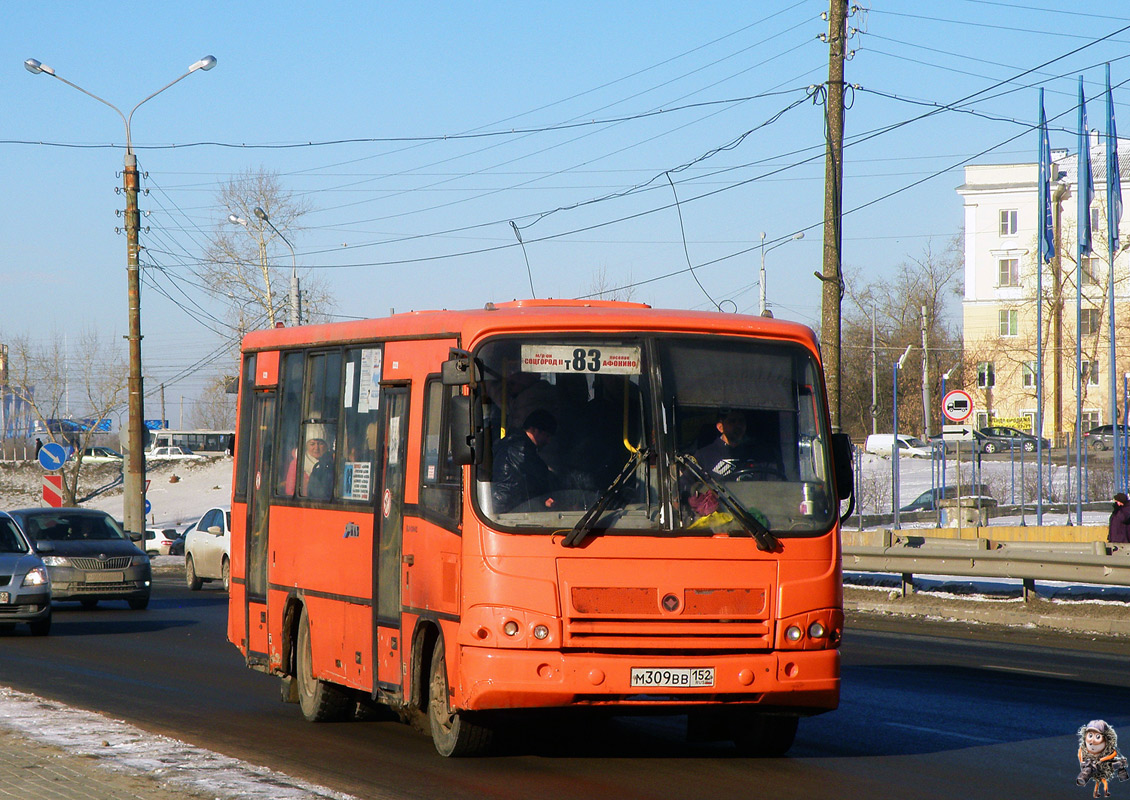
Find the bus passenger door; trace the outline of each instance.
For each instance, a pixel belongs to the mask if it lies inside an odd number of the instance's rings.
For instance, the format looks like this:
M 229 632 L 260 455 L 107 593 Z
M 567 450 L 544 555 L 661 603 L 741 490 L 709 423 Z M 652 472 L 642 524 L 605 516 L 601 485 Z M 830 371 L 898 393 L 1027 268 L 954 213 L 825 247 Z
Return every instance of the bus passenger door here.
M 248 494 L 245 561 L 246 567 L 247 627 L 248 655 L 255 654 L 266 656 L 268 651 L 267 592 L 269 505 L 273 455 L 276 395 L 273 391 L 254 394 L 253 421 L 250 445 L 250 484 Z
M 403 683 L 401 664 L 404 645 L 401 632 L 401 594 L 403 515 L 403 503 L 407 454 L 409 389 L 406 385 L 381 388 L 381 405 L 384 411 L 381 457 L 381 492 L 377 514 L 377 540 L 375 574 L 375 615 L 378 681 L 384 689 L 399 689 Z

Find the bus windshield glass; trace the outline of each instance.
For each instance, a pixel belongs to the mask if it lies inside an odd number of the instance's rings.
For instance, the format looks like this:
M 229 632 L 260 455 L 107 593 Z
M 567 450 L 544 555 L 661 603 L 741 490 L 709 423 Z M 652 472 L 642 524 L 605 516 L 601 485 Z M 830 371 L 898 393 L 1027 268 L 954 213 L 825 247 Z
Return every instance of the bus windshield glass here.
M 479 391 L 488 448 L 475 491 L 478 508 L 496 527 L 521 533 L 568 532 L 577 525 L 599 535 L 666 532 L 671 535 L 752 535 L 757 522 L 776 537 L 826 533 L 838 514 L 830 474 L 830 450 L 819 367 L 814 357 L 800 345 L 736 336 L 693 337 L 656 334 L 634 338 L 597 339 L 590 336 L 501 339 L 484 344 L 476 354 L 484 376 Z

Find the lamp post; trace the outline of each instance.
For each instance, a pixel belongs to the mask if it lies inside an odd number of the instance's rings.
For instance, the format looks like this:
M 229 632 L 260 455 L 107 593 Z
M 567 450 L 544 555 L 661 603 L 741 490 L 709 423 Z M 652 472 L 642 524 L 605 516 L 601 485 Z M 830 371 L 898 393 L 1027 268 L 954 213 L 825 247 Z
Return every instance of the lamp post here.
M 126 141 L 123 176 L 123 186 L 126 198 L 125 225 L 127 244 L 128 337 L 129 359 L 127 440 L 128 455 L 123 482 L 123 523 L 128 532 L 144 532 L 145 526 L 144 491 L 145 462 L 142 450 L 144 437 L 140 307 L 139 242 L 140 218 L 137 201 L 139 182 L 136 157 L 132 147 L 131 126 L 132 116 L 140 106 L 197 70 L 209 70 L 216 65 L 216 59 L 209 55 L 192 64 L 186 72 L 140 101 L 126 114 L 109 102 L 60 76 L 50 67 L 31 57 L 25 61 L 25 68 L 33 74 L 47 74 L 113 109 L 125 123 Z
M 284 234 L 275 227 L 264 210 L 257 205 L 253 210 L 254 214 L 271 228 L 284 242 L 290 250 L 292 257 L 292 271 L 290 283 L 289 310 L 289 325 L 294 326 L 300 325 L 299 292 L 299 281 L 296 269 L 296 258 L 294 248 Z
M 229 222 L 243 226 L 251 237 L 256 241 L 259 254 L 260 268 L 263 276 L 266 295 L 266 300 L 268 324 L 271 328 L 275 327 L 275 311 L 270 272 L 268 267 L 265 241 L 251 233 L 247 220 L 233 213 L 228 216 Z
M 893 428 L 892 451 L 892 507 L 895 530 L 900 528 L 899 471 L 898 407 L 898 396 L 897 381 L 899 372 L 909 355 L 914 345 L 911 344 L 893 366 Z
M 800 240 L 804 238 L 804 232 L 802 231 L 797 233 L 790 238 L 779 242 L 767 248 L 765 246 L 766 232 L 760 233 L 761 243 L 760 278 L 760 297 L 759 312 L 760 316 L 768 316 L 766 293 L 766 276 L 765 259 L 766 253 L 792 241 Z

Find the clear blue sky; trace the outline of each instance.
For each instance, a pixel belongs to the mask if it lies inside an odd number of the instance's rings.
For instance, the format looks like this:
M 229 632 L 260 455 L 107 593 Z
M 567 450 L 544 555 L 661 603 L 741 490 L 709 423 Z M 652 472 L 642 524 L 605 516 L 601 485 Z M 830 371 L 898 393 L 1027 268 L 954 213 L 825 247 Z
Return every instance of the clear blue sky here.
M 126 330 L 125 238 L 115 234 L 125 127 L 113 111 L 48 76 L 28 74 L 21 62 L 31 56 L 125 111 L 208 53 L 219 59 L 215 70 L 195 73 L 142 107 L 133 118 L 133 138 L 146 179 L 143 320 L 147 391 L 168 380 L 168 399 L 196 396 L 202 379 L 234 367 L 207 358 L 229 334 L 196 307 L 221 314 L 192 273 L 210 233 L 229 213 L 216 202 L 217 186 L 242 170 L 266 168 L 315 208 L 292 237 L 300 264 L 326 276 L 342 316 L 382 316 L 391 310 L 464 307 L 530 295 L 529 277 L 509 221 L 521 226 L 537 296 L 575 297 L 591 291 L 601 270 L 609 286 L 636 284 L 634 299 L 670 307 L 757 309 L 760 232 L 771 243 L 808 232 L 768 254 L 768 299 L 777 316 L 817 324 L 823 195 L 823 108 L 806 99 L 808 87 L 827 79 L 825 0 L 767 0 L 757 3 L 375 3 L 9 4 L 0 36 L 2 219 L 0 230 L 1 339 L 29 332 L 44 338 L 92 327 L 118 339 Z M 876 279 L 928 245 L 940 248 L 961 226 L 961 163 L 1034 161 L 1037 87 L 1046 88 L 1048 114 L 1073 127 L 1077 75 L 1087 78 L 1091 125 L 1102 127 L 1102 62 L 1111 61 L 1114 84 L 1130 81 L 1129 32 L 1087 47 L 1130 23 L 1130 8 L 1085 0 L 1064 13 L 1055 0 L 960 0 L 928 5 L 910 0 L 876 0 L 852 17 L 854 57 L 845 66 L 852 104 L 846 115 L 844 210 L 879 201 L 844 218 L 844 262 L 849 273 Z M 913 122 L 931 108 L 910 101 L 949 104 L 980 92 L 966 108 L 1004 121 L 947 110 Z M 1130 131 L 1130 84 L 1115 91 L 1122 131 Z M 1075 147 L 1067 130 L 1052 133 L 1052 147 Z M 380 140 L 271 149 L 263 146 L 337 142 L 348 139 Z M 866 133 L 910 121 L 871 139 Z M 504 135 L 441 139 L 471 132 Z

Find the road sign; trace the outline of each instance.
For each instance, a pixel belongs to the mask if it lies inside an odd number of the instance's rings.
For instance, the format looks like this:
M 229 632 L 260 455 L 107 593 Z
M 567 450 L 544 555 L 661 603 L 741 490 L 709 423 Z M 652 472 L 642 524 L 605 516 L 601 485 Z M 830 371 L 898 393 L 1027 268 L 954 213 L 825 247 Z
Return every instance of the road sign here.
M 151 512 L 151 503 L 147 498 L 144 502 L 144 513 L 148 516 Z
M 973 430 L 971 426 L 967 425 L 943 425 L 943 440 L 948 442 L 951 441 L 969 441 L 973 439 Z
M 39 452 L 38 460 L 43 469 L 53 471 L 61 469 L 67 458 L 67 454 L 66 450 L 61 444 L 50 442 L 42 446 Z
M 973 402 L 969 393 L 963 390 L 958 389 L 947 392 L 942 401 L 943 413 L 946 418 L 952 422 L 959 423 L 966 421 L 973 414 Z
M 56 474 L 48 474 L 44 475 L 43 488 L 43 498 L 45 503 L 51 507 L 62 507 L 62 475 Z

